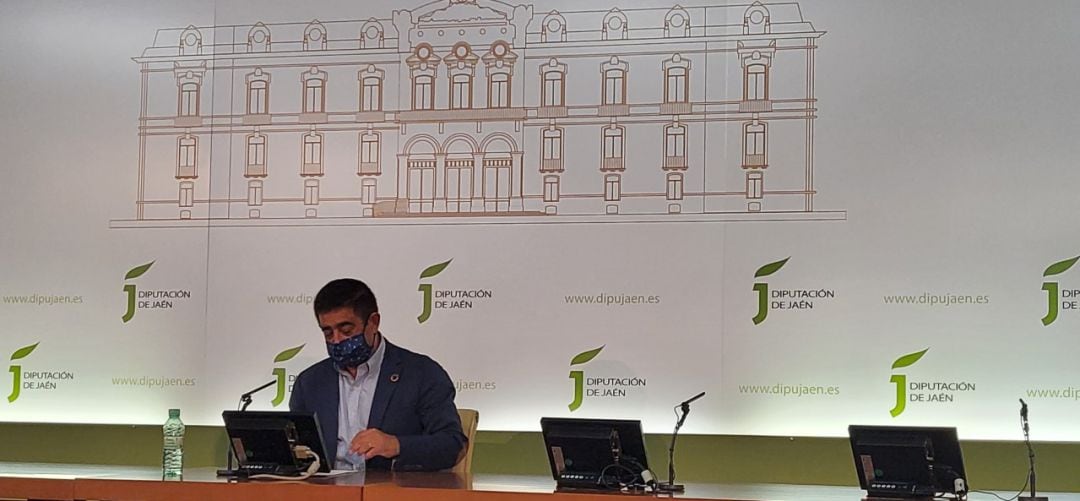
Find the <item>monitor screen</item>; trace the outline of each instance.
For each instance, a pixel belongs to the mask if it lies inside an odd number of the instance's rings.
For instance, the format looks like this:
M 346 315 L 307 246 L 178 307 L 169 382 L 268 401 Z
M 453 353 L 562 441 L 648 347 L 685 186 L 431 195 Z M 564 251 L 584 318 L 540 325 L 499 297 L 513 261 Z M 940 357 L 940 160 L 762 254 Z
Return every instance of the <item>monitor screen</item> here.
M 894 497 L 932 497 L 940 493 L 957 493 L 956 480 L 962 478 L 965 482 L 961 489 L 966 491 L 966 475 L 956 429 L 951 427 L 916 427 L 851 425 L 848 430 L 856 470 L 861 487 L 871 496 Z
M 271 473 L 291 475 L 306 468 L 306 464 L 296 458 L 292 451 L 292 446 L 301 445 L 309 447 L 320 459 L 320 472 L 329 472 L 333 458 L 327 456 L 318 424 L 313 413 L 261 411 L 224 411 L 223 418 L 233 451 L 242 469 L 257 473 Z
M 552 475 L 560 488 L 582 488 L 613 489 L 640 481 L 641 471 L 648 468 L 640 421 L 633 420 L 556 418 L 541 418 L 541 426 Z

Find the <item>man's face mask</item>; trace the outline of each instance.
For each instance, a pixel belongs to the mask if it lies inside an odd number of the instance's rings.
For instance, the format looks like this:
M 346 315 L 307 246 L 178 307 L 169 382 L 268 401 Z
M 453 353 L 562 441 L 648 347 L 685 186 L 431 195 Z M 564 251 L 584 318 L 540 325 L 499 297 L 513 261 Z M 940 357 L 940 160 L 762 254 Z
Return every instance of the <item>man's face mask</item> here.
M 366 328 L 366 321 L 363 329 L 355 335 L 338 343 L 327 342 L 327 351 L 335 366 L 339 370 L 346 370 L 351 368 L 355 368 L 367 362 L 373 354 L 373 347 L 367 343 L 363 332 Z

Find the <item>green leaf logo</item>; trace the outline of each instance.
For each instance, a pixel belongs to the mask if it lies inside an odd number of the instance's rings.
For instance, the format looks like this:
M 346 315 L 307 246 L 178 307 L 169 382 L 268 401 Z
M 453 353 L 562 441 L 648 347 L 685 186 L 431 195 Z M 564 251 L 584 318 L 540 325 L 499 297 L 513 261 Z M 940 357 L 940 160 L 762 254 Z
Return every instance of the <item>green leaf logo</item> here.
M 275 356 L 274 361 L 276 363 L 288 361 L 294 357 L 304 348 L 305 344 L 303 344 L 296 347 L 284 350 Z
M 19 349 L 13 353 L 10 360 L 13 361 L 18 360 L 24 358 L 32 353 L 40 343 L 40 342 L 27 346 Z
M 1080 259 L 1080 255 L 1071 259 L 1063 260 L 1048 267 L 1043 274 L 1044 277 L 1060 274 L 1071 268 Z
M 154 263 L 156 261 L 150 261 L 152 262 L 133 268 L 127 272 L 124 279 L 128 280 L 136 278 L 142 275 L 148 271 Z
M 928 348 L 921 351 L 905 355 L 899 358 L 893 363 L 892 368 L 896 369 L 910 366 L 920 360 L 929 349 Z
M 437 264 L 430 266 L 423 271 L 420 275 L 420 279 L 430 278 L 435 276 L 442 272 L 452 261 L 452 258 L 450 260 Z
M 782 260 L 765 265 L 758 269 L 753 277 L 758 278 L 768 276 L 776 272 L 782 268 L 790 258 L 790 256 Z
M 572 360 L 570 364 L 572 366 L 586 363 L 590 361 L 598 355 L 606 345 L 602 345 L 601 347 L 591 350 L 577 354 Z

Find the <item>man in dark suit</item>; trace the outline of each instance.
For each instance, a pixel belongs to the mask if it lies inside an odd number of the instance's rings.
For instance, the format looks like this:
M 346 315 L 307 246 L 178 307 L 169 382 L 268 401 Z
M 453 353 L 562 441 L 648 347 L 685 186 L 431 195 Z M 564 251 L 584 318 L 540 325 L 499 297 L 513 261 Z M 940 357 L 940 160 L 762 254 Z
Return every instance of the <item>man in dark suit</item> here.
M 422 470 L 430 471 L 451 468 L 467 443 L 454 402 L 455 389 L 448 375 L 438 363 L 426 356 L 403 349 L 386 341 L 379 330 L 380 317 L 374 293 L 364 283 L 353 279 L 338 279 L 326 284 L 314 298 L 315 314 L 325 339 L 329 357 L 304 370 L 295 380 L 289 405 L 292 411 L 316 412 L 328 455 L 334 455 L 331 465 L 337 469 L 358 469 L 363 466 L 373 469 Z

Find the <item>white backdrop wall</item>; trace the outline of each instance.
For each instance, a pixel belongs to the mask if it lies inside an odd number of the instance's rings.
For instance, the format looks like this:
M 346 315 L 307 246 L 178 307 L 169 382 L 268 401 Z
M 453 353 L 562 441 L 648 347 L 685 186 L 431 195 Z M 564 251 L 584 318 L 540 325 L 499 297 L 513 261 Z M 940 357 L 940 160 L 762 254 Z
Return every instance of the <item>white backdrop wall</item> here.
M 0 256 L 0 356 L 8 357 L 0 421 L 159 424 L 169 407 L 181 407 L 188 424 L 216 424 L 240 393 L 275 378 L 283 385 L 258 396 L 254 409 L 284 409 L 292 377 L 326 355 L 309 303 L 321 284 L 341 276 L 361 277 L 378 293 L 387 339 L 440 360 L 458 386 L 457 405 L 478 408 L 486 430 L 536 430 L 541 416 L 642 418 L 649 433 L 670 430 L 672 404 L 705 390 L 684 430 L 692 433 L 842 436 L 850 423 L 957 425 L 965 438 L 1018 439 L 1017 398 L 1030 402 L 1039 440 L 1079 440 L 1080 267 L 1071 265 L 1080 254 L 1077 75 L 1077 3 L 800 1 L 758 4 L 633 2 L 363 2 L 2 2 L 0 6 Z M 433 110 L 415 109 L 416 77 L 435 72 Z M 266 113 L 251 112 L 250 75 L 269 75 Z M 378 110 L 364 109 L 363 78 L 381 74 Z M 546 88 L 541 75 L 562 67 L 564 81 Z M 271 34 L 269 48 L 251 36 L 260 21 Z M 453 87 L 450 74 L 471 74 L 473 87 Z M 425 286 L 430 286 L 433 307 L 421 323 Z M 364 152 L 364 136 L 377 137 L 379 153 Z M 501 72 L 511 75 L 505 92 L 491 82 Z M 267 138 L 261 154 L 251 149 L 254 135 Z M 559 131 L 559 143 L 545 142 L 545 131 Z M 458 110 L 453 96 L 473 99 Z

